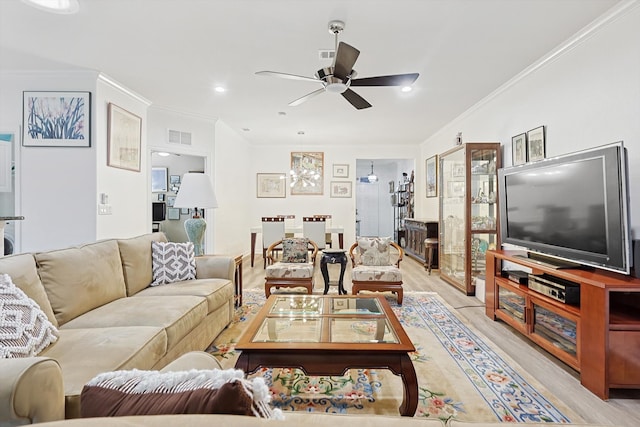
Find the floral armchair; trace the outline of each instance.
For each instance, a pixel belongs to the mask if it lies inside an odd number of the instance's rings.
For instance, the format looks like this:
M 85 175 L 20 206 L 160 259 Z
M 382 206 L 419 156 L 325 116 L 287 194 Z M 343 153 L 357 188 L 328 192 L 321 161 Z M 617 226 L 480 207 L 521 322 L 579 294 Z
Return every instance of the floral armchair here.
M 389 237 L 359 237 L 356 243 L 351 246 L 349 253 L 352 263 L 352 294 L 356 295 L 362 290 L 383 292 L 389 291 L 397 295 L 397 304 L 401 305 L 403 300 L 402 275 L 399 267 L 404 255 L 404 250 Z
M 283 287 L 289 288 L 302 287 L 306 289 L 307 293 L 311 294 L 313 290 L 313 282 L 315 270 L 315 262 L 318 251 L 318 247 L 315 242 L 306 238 L 286 238 L 270 245 L 267 251 L 267 266 L 265 272 L 265 294 L 268 298 L 271 293 L 271 288 L 275 286 L 277 289 Z M 283 248 L 276 252 L 276 248 Z

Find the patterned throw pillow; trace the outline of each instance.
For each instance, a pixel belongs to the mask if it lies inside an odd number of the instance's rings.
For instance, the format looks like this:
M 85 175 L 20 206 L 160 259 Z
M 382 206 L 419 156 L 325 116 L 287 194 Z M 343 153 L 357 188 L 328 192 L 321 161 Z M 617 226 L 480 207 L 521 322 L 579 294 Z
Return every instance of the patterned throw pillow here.
M 390 237 L 360 237 L 358 240 L 358 250 L 361 257 L 362 264 L 366 266 L 386 266 L 390 265 Z
M 284 239 L 282 245 L 283 249 L 282 262 L 287 263 L 308 263 L 308 252 L 309 238 L 287 238 L 289 239 Z
M 35 356 L 58 339 L 58 331 L 38 305 L 13 283 L 9 275 L 3 273 L 0 277 L 0 358 L 13 358 Z
M 194 251 L 194 247 L 193 243 L 155 242 L 152 243 L 152 267 L 153 279 L 151 286 L 162 285 L 187 280 L 192 280 L 196 278 L 196 272 Z
M 284 419 L 279 409 L 272 409 L 269 404 L 271 397 L 269 390 L 262 377 L 246 380 L 242 371 L 234 369 L 222 370 L 217 369 L 161 372 L 155 371 L 134 370 L 118 371 L 99 374 L 85 385 L 81 393 L 81 417 L 177 414 L 223 414 L 246 415 L 264 418 Z

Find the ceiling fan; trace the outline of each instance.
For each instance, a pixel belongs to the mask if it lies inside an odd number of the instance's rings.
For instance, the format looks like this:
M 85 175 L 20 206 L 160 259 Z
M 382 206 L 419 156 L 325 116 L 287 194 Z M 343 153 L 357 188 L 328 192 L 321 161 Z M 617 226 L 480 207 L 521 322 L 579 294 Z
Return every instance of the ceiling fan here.
M 343 42 L 338 43 L 338 35 L 344 30 L 344 22 L 335 20 L 329 22 L 329 32 L 335 35 L 336 54 L 332 65 L 318 70 L 313 77 L 309 77 L 272 71 L 260 71 L 255 74 L 296 80 L 311 81 L 322 84 L 323 87 L 291 102 L 288 106 L 296 106 L 324 92 L 340 93 L 343 97 L 357 109 L 366 109 L 372 105 L 349 87 L 380 86 L 409 86 L 418 78 L 419 74 L 415 73 L 360 78 L 356 78 L 357 74 L 353 67 L 360 53 L 359 50 Z

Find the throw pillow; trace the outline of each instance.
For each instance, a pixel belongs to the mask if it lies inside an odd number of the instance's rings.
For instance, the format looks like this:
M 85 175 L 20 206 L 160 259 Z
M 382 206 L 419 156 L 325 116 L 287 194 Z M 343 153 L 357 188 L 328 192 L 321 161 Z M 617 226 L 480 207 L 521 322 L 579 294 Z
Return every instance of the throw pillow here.
M 283 253 L 282 256 L 282 262 L 287 263 L 308 263 L 308 252 L 309 238 L 287 238 L 283 239 L 282 248 Z
M 58 331 L 38 305 L 13 283 L 10 276 L 3 273 L 0 277 L 0 358 L 13 358 L 35 356 L 58 339 Z
M 252 380 L 246 380 L 242 371 L 234 369 L 222 370 L 218 369 L 162 372 L 156 371 L 133 370 L 101 373 L 86 384 L 81 393 L 81 417 L 177 414 L 217 414 L 252 415 L 257 417 L 282 419 L 282 412 L 269 406 L 271 395 L 263 379 L 258 377 Z
M 151 286 L 162 285 L 187 280 L 192 280 L 196 278 L 196 272 L 194 251 L 194 247 L 193 243 L 156 242 L 152 241 L 152 267 L 153 279 Z
M 390 237 L 360 237 L 358 240 L 358 248 L 361 259 L 363 265 L 368 266 L 386 266 L 390 265 Z

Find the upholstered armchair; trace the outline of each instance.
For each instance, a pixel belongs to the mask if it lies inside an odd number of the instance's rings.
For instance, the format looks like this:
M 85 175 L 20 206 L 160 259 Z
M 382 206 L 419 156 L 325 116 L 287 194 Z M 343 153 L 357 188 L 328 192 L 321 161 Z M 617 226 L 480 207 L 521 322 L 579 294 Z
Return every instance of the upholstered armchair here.
M 352 294 L 356 295 L 362 290 L 383 292 L 387 290 L 397 295 L 397 304 L 401 305 L 403 300 L 402 275 L 399 267 L 404 255 L 404 250 L 388 237 L 359 237 L 356 243 L 351 246 L 349 252 L 352 264 Z
M 272 287 L 280 288 L 285 287 L 289 288 L 304 287 L 310 295 L 313 291 L 313 281 L 315 269 L 315 262 L 318 251 L 318 247 L 315 242 L 306 238 L 286 238 L 273 243 L 267 248 L 267 266 L 265 272 L 265 293 L 266 297 L 270 296 Z M 281 252 L 274 249 L 282 247 Z

